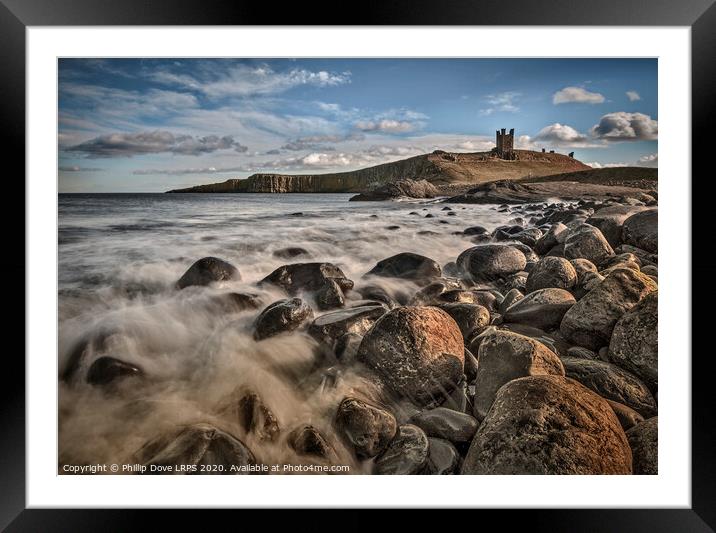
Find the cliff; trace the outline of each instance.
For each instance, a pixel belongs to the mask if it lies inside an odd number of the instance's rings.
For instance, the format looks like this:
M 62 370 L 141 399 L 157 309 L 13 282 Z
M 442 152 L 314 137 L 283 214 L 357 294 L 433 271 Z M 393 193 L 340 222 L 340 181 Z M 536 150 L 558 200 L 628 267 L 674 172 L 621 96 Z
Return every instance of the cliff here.
M 362 192 L 383 184 L 401 179 L 426 180 L 436 186 L 460 184 L 476 184 L 503 179 L 521 179 L 584 170 L 592 168 L 577 160 L 562 154 L 516 150 L 516 160 L 501 160 L 491 152 L 465 153 L 452 153 L 439 151 L 349 172 L 303 175 L 273 174 L 255 174 L 245 179 L 230 179 L 223 182 L 167 191 L 173 193 L 331 193 Z

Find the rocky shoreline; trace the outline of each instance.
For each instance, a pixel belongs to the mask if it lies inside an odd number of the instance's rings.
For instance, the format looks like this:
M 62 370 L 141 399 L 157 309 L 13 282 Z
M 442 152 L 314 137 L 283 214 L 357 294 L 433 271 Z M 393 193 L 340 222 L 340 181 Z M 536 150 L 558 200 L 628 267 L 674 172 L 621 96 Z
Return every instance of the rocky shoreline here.
M 216 313 L 251 313 L 253 341 L 259 344 L 299 337 L 311 339 L 311 365 L 293 370 L 292 378 L 321 389 L 330 400 L 330 434 L 310 420 L 298 424 L 280 419 L 272 402 L 257 391 L 239 387 L 216 404 L 215 412 L 202 421 L 161 432 L 139 446 L 128 460 L 159 472 L 171 465 L 193 465 L 193 473 L 246 473 L 264 462 L 265 450 L 283 445 L 303 464 L 325 466 L 346 464 L 346 453 L 362 472 L 380 474 L 657 474 L 658 192 L 627 188 L 580 185 L 581 196 L 561 188 L 562 201 L 547 184 L 520 185 L 499 181 L 443 201 L 447 216 L 462 203 L 496 203 L 495 209 L 513 216 L 509 224 L 491 230 L 475 225 L 461 231 L 474 245 L 455 251 L 454 260 L 445 264 L 406 250 L 381 260 L 360 279 L 350 280 L 339 266 L 326 262 L 290 262 L 269 273 L 256 284 L 257 293 L 225 292 L 216 297 Z M 61 375 L 68 387 L 91 385 L 113 396 L 135 388 L 155 386 L 152 371 L 103 351 L 103 333 L 79 345 Z M 212 256 L 197 260 L 176 283 L 174 291 L 200 290 L 241 279 L 241 267 Z M 334 397 L 335 385 L 349 371 L 359 373 L 365 385 Z M 265 303 L 258 293 L 266 289 L 282 296 Z M 291 248 L 282 257 L 300 259 L 301 248 Z

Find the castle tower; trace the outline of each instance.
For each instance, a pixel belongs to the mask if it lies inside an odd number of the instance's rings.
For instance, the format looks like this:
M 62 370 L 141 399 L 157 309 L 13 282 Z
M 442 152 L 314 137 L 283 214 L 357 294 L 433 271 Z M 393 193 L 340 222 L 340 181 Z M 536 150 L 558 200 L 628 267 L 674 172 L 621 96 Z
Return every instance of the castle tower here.
M 496 131 L 496 151 L 499 158 L 511 160 L 515 159 L 514 146 L 514 128 L 510 129 L 509 133 L 506 133 L 506 128 Z

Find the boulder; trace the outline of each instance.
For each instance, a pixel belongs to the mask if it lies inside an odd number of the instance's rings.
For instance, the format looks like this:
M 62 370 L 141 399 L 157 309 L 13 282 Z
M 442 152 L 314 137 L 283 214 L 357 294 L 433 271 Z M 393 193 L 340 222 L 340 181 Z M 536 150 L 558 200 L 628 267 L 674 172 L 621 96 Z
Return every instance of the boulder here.
M 421 473 L 431 475 L 449 475 L 455 473 L 458 468 L 460 460 L 459 453 L 453 444 L 443 439 L 430 437 L 428 438 L 429 446 L 429 451 L 427 460 L 424 468 Z
M 335 452 L 331 446 L 319 431 L 314 426 L 306 425 L 297 428 L 290 432 L 287 438 L 288 445 L 299 455 L 312 456 L 324 460 L 334 460 L 336 456 Z
M 651 253 L 658 253 L 658 209 L 651 209 L 634 214 L 624 222 L 622 230 L 622 239 L 624 243 L 644 250 Z
M 568 378 L 552 375 L 535 375 L 512 380 L 500 389 L 491 408 L 474 437 L 462 467 L 461 474 L 630 474 L 632 470 L 632 457 L 628 441 L 616 416 L 605 400 L 577 382 Z
M 624 314 L 650 293 L 657 290 L 656 283 L 647 276 L 627 268 L 615 270 L 599 284 L 591 290 L 566 312 L 560 326 L 560 330 L 563 336 L 574 344 L 594 350 L 598 349 L 609 344 L 615 324 Z
M 330 263 L 298 263 L 281 266 L 259 282 L 260 285 L 269 284 L 278 286 L 285 290 L 291 297 L 303 292 L 311 293 L 315 299 L 319 309 L 329 309 L 342 306 L 344 302 L 344 292 L 353 288 L 353 282 L 347 278 L 341 269 Z
M 252 433 L 261 441 L 266 441 L 275 442 L 280 433 L 280 428 L 278 420 L 272 411 L 264 404 L 259 395 L 254 392 L 249 391 L 238 400 L 236 407 L 236 413 L 239 424 L 247 433 Z
M 639 424 L 627 431 L 627 437 L 632 450 L 633 462 L 633 473 L 636 475 L 658 475 L 658 417 L 653 417 Z
M 593 351 L 579 346 L 571 346 L 567 351 L 567 355 L 571 357 L 590 360 L 600 360 L 599 355 Z
M 573 266 L 567 259 L 559 257 L 545 257 L 535 264 L 527 277 L 526 286 L 526 292 L 530 293 L 538 290 L 547 288 L 572 289 L 577 282 L 577 274 Z
M 187 474 L 233 474 L 248 473 L 236 470 L 232 471 L 232 467 L 248 466 L 256 464 L 255 457 L 249 448 L 241 441 L 232 435 L 209 424 L 200 423 L 183 427 L 178 430 L 167 435 L 163 435 L 145 444 L 136 454 L 135 461 L 148 467 L 172 467 L 172 471 L 160 470 L 156 473 Z M 176 465 L 189 466 L 197 466 L 196 470 L 192 472 L 179 471 Z M 209 468 L 202 472 L 201 467 L 215 467 L 223 467 L 220 471 Z
M 584 278 L 587 273 L 599 273 L 596 265 L 590 261 L 581 257 L 576 259 L 572 259 L 570 263 L 573 267 L 577 275 L 577 285 L 580 285 L 584 282 Z
M 350 198 L 349 201 L 382 201 L 391 200 L 403 197 L 412 198 L 433 198 L 439 195 L 438 189 L 432 184 L 424 179 L 419 180 L 407 179 L 400 179 L 379 186 L 370 190 L 361 193 Z
M 570 230 L 564 244 L 564 256 L 568 259 L 584 258 L 596 264 L 599 263 L 607 257 L 614 254 L 614 251 L 603 235 L 600 230 L 588 224 L 582 224 Z
M 316 318 L 308 328 L 308 333 L 318 340 L 332 347 L 339 338 L 348 333 L 355 334 L 362 336 L 366 333 L 377 319 L 387 312 L 386 306 L 379 305 L 365 305 L 328 312 Z
M 625 313 L 616 323 L 609 344 L 608 360 L 638 376 L 654 391 L 658 384 L 658 292 L 655 291 L 648 295 L 636 305 Z
M 401 253 L 382 260 L 377 263 L 366 275 L 405 279 L 422 282 L 441 277 L 442 272 L 439 263 L 427 257 L 412 253 Z
M 474 334 L 479 332 L 490 324 L 490 313 L 487 308 L 479 304 L 463 303 L 449 303 L 437 306 L 450 315 L 457 324 L 462 334 L 463 339 L 467 339 Z
M 499 306 L 498 312 L 503 315 L 504 315 L 507 309 L 514 304 L 524 298 L 524 294 L 517 288 L 513 288 L 508 291 L 503 300 Z
M 412 424 L 399 425 L 397 434 L 388 447 L 374 462 L 374 473 L 382 475 L 406 475 L 419 474 L 426 464 L 429 451 L 429 441 L 423 430 Z
M 254 339 L 261 340 L 283 333 L 293 332 L 313 318 L 313 310 L 304 301 L 299 298 L 293 298 L 291 299 L 279 300 L 266 307 L 257 318 L 254 324 Z
M 103 356 L 95 360 L 89 368 L 87 373 L 86 380 L 90 385 L 108 385 L 119 381 L 129 377 L 138 377 L 145 374 L 140 366 L 126 362 L 110 356 Z
M 483 235 L 488 233 L 487 229 L 481 226 L 473 226 L 467 228 L 463 231 L 463 235 L 469 236 L 476 235 Z
M 524 254 L 513 246 L 498 244 L 484 244 L 470 248 L 459 255 L 456 262 L 461 269 L 475 281 L 492 280 L 504 277 L 524 270 L 527 261 Z
M 437 303 L 466 303 L 480 305 L 485 307 L 490 310 L 496 310 L 497 306 L 497 299 L 494 293 L 488 290 L 468 290 L 454 289 L 443 292 L 434 299 Z
M 599 229 L 612 247 L 614 248 L 622 244 L 622 227 L 625 221 L 634 214 L 644 210 L 646 207 L 634 206 L 612 205 L 597 210 L 587 221 L 587 223 Z
M 177 289 L 182 289 L 191 286 L 205 286 L 214 282 L 234 280 L 240 280 L 241 276 L 237 268 L 224 260 L 214 257 L 204 257 L 193 264 L 182 276 L 176 283 Z
M 295 257 L 302 256 L 308 256 L 309 252 L 305 249 L 300 247 L 286 247 L 275 250 L 272 255 L 275 257 L 283 259 L 291 259 Z
M 337 431 L 354 448 L 356 455 L 360 458 L 369 458 L 374 457 L 384 451 L 395 436 L 397 431 L 397 423 L 395 417 L 385 409 L 353 397 L 347 397 L 341 403 L 338 408 L 335 420 Z
M 537 240 L 533 247 L 535 252 L 540 255 L 544 255 L 556 246 L 563 243 L 567 235 L 567 226 L 560 222 L 553 224 L 547 232 Z
M 607 401 L 612 408 L 624 430 L 626 431 L 639 424 L 644 421 L 644 417 L 633 409 L 621 403 L 607 399 Z
M 443 407 L 439 407 L 434 409 L 423 411 L 413 416 L 409 422 L 419 427 L 430 437 L 435 437 L 456 443 L 470 442 L 478 427 L 478 423 L 475 418 L 467 414 Z
M 537 340 L 512 332 L 499 330 L 488 333 L 479 345 L 477 358 L 478 366 L 475 384 L 474 411 L 475 417 L 479 420 L 483 420 L 491 406 L 500 387 L 514 379 L 526 376 L 547 374 L 564 375 L 564 369 L 557 355 Z
M 224 311 L 230 313 L 256 309 L 260 308 L 261 302 L 259 295 L 250 293 L 229 292 L 229 293 L 221 294 L 212 298 L 212 302 L 219 306 Z
M 382 316 L 364 337 L 359 348 L 357 358 L 379 374 L 395 392 L 419 405 L 424 405 L 436 399 L 446 390 L 452 390 L 463 376 L 464 356 L 463 339 L 458 325 L 446 312 L 434 307 L 399 307 Z
M 505 322 L 527 324 L 545 330 L 558 328 L 564 315 L 576 302 L 574 296 L 566 290 L 558 288 L 545 288 L 530 293 L 524 298 L 518 301 L 508 308 L 502 317 Z
M 657 404 L 651 393 L 644 383 L 632 374 L 608 362 L 567 357 L 563 357 L 562 362 L 567 377 L 574 379 L 606 399 L 621 403 L 633 409 L 646 418 L 657 415 Z

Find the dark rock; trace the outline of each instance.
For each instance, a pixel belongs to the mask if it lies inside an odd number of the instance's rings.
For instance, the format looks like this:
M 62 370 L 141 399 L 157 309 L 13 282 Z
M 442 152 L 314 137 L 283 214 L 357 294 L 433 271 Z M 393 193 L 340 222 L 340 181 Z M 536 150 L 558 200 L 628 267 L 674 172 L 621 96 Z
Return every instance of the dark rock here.
M 464 370 L 466 378 L 469 383 L 473 383 L 476 377 L 477 373 L 478 363 L 476 358 L 471 351 L 467 348 L 465 348 L 464 353 L 465 362 L 464 365 Z
M 507 309 L 503 316 L 505 322 L 528 324 L 544 330 L 550 330 L 559 327 L 564 315 L 576 302 L 574 296 L 566 290 L 557 288 L 545 288 L 530 293 Z
M 639 424 L 644 421 L 644 417 L 633 409 L 621 403 L 607 399 L 607 401 L 612 408 L 624 430 L 626 431 Z
M 464 235 L 480 235 L 487 234 L 488 232 L 489 231 L 485 228 L 481 226 L 473 226 L 465 229 L 463 232 Z
M 598 264 L 607 257 L 614 254 L 614 251 L 601 232 L 596 228 L 588 224 L 582 224 L 570 230 L 564 243 L 564 256 L 568 259 L 584 258 L 589 260 L 594 263 Z
M 654 391 L 658 384 L 658 292 L 655 291 L 648 295 L 619 319 L 614 328 L 609 345 L 609 360 L 615 364 L 639 376 Z
M 355 196 L 351 197 L 349 201 L 382 201 L 395 199 L 403 197 L 414 198 L 433 198 L 439 195 L 439 191 L 436 187 L 426 180 L 399 179 L 379 186 L 372 190 L 361 193 Z
M 353 282 L 345 277 L 341 269 L 330 263 L 298 263 L 294 264 L 281 266 L 259 283 L 276 285 L 284 289 L 289 295 L 294 296 L 302 292 L 313 293 L 319 309 L 328 309 L 342 306 L 344 302 L 344 292 L 353 288 Z
M 605 400 L 574 380 L 555 375 L 537 375 L 512 380 L 500 389 L 490 410 L 475 435 L 462 467 L 461 474 L 630 474 L 632 470 L 632 458 L 629 443 L 616 416 Z
M 542 231 L 536 228 L 529 228 L 515 234 L 511 238 L 530 247 L 534 247 L 536 243 L 542 236 Z
M 258 394 L 251 392 L 247 392 L 244 396 L 240 398 L 237 404 L 237 417 L 240 425 L 246 432 L 255 434 L 260 441 L 275 441 L 280 433 L 280 427 L 277 418 L 273 413 L 262 401 Z
M 336 457 L 335 451 L 321 434 L 315 427 L 308 425 L 297 428 L 290 432 L 287 438 L 288 445 L 299 455 L 307 455 L 326 460 L 334 460 Z
M 248 310 L 258 309 L 262 303 L 258 294 L 232 292 L 230 293 L 221 294 L 213 298 L 213 301 L 221 307 L 225 312 L 238 312 Z
M 141 367 L 109 356 L 104 356 L 95 360 L 89 368 L 86 379 L 89 384 L 96 385 L 107 385 L 118 380 L 134 376 L 142 376 L 144 373 Z
M 577 346 L 573 346 L 568 349 L 567 354 L 568 356 L 581 359 L 594 360 L 600 360 L 599 355 L 593 351 L 586 348 L 581 347 Z
M 355 361 L 360 344 L 362 341 L 362 336 L 354 333 L 347 333 L 337 339 L 334 348 L 334 352 L 337 359 L 344 364 L 350 364 Z
M 247 466 L 257 464 L 254 455 L 246 445 L 232 435 L 208 424 L 201 423 L 183 427 L 178 431 L 168 435 L 163 435 L 145 444 L 136 454 L 136 462 L 149 467 L 173 467 L 172 472 L 162 471 L 157 473 L 186 474 L 239 474 L 247 472 L 231 471 L 232 467 Z M 185 472 L 177 470 L 177 465 L 199 467 L 194 472 Z M 201 466 L 208 467 L 219 466 L 224 468 L 216 471 L 211 468 L 201 471 Z
M 613 272 L 567 311 L 561 323 L 560 330 L 563 336 L 574 344 L 594 350 L 598 349 L 609 344 L 615 324 L 624 314 L 648 294 L 657 290 L 657 286 L 649 277 L 630 269 L 619 269 Z
M 566 259 L 559 257 L 545 257 L 534 265 L 527 278 L 526 285 L 526 292 L 530 293 L 544 288 L 572 289 L 577 282 L 577 274 L 571 263 Z
M 498 310 L 500 314 L 504 315 L 507 309 L 514 304 L 524 298 L 524 294 L 517 288 L 513 288 L 508 291 L 500 305 Z
M 578 381 L 604 398 L 621 403 L 635 410 L 646 418 L 657 415 L 657 404 L 648 388 L 637 377 L 615 365 L 602 361 L 590 360 L 567 357 L 563 357 L 562 362 L 567 376 Z
M 427 257 L 412 253 L 400 253 L 378 262 L 373 269 L 368 272 L 367 275 L 406 279 L 418 281 L 425 281 L 440 277 L 442 273 L 440 265 L 433 260 Z
M 476 418 L 481 421 L 486 415 L 491 406 L 500 387 L 512 380 L 520 377 L 547 374 L 564 375 L 564 369 L 557 355 L 541 343 L 529 337 L 508 331 L 495 331 L 487 334 L 480 344 L 477 357 L 478 367 L 475 385 L 474 412 Z
M 335 421 L 338 433 L 344 437 L 354 448 L 357 456 L 361 458 L 371 458 L 383 452 L 395 436 L 397 431 L 397 423 L 395 418 L 391 413 L 384 409 L 356 398 L 348 397 L 343 400 L 338 408 Z
M 627 219 L 636 213 L 644 210 L 644 207 L 632 206 L 612 205 L 597 210 L 587 221 L 587 223 L 599 229 L 612 247 L 614 248 L 622 244 L 622 226 Z
M 535 252 L 540 255 L 543 255 L 556 246 L 563 243 L 567 235 L 567 226 L 560 222 L 557 222 L 551 226 L 549 230 L 536 241 L 533 247 Z
M 313 310 L 304 302 L 299 298 L 295 298 L 276 301 L 265 308 L 257 318 L 254 325 L 254 338 L 257 340 L 262 340 L 278 334 L 290 332 L 294 331 L 313 318 Z
M 385 288 L 374 284 L 369 284 L 356 289 L 356 290 L 364 299 L 373 300 L 384 303 L 389 307 L 395 307 L 398 303 L 394 297 L 387 292 Z
M 627 431 L 627 437 L 632 450 L 633 460 L 633 473 L 636 475 L 658 475 L 658 417 L 653 417 L 639 424 Z
M 375 461 L 374 473 L 382 475 L 410 475 L 420 473 L 427 461 L 429 450 L 429 441 L 423 430 L 411 424 L 399 425 L 398 433 L 387 448 Z
M 299 247 L 286 247 L 274 251 L 272 255 L 275 257 L 283 259 L 291 259 L 298 256 L 305 256 L 309 255 L 309 252 L 303 248 Z
M 364 337 L 358 352 L 358 359 L 378 373 L 395 392 L 419 405 L 425 405 L 441 395 L 443 391 L 453 389 L 463 374 L 464 356 L 463 339 L 457 324 L 447 313 L 434 307 L 399 307 L 382 316 Z
M 624 243 L 637 247 L 652 253 L 658 253 L 658 209 L 651 209 L 634 214 L 624 222 L 622 230 L 622 239 Z
M 454 319 L 461 331 L 464 340 L 475 334 L 479 332 L 489 325 L 490 319 L 490 314 L 487 308 L 479 304 L 463 303 L 449 303 L 438 306 Z
M 655 253 L 651 253 L 647 251 L 637 247 L 626 244 L 623 244 L 616 249 L 615 248 L 615 253 L 631 253 L 635 255 L 641 262 L 642 266 L 653 265 L 658 265 L 658 255 Z
M 453 444 L 443 439 L 428 437 L 429 447 L 429 451 L 426 464 L 422 473 L 430 475 L 449 475 L 457 472 L 460 460 L 460 456 L 457 450 Z
M 383 305 L 366 305 L 332 311 L 324 314 L 315 319 L 309 327 L 308 331 L 310 335 L 332 347 L 339 338 L 348 333 L 356 334 L 362 336 L 366 333 L 378 318 L 388 311 Z
M 182 289 L 191 286 L 205 286 L 214 282 L 234 280 L 240 280 L 241 276 L 237 268 L 224 260 L 214 257 L 205 257 L 195 262 L 176 283 L 177 289 Z
M 462 252 L 457 259 L 458 266 L 475 281 L 492 280 L 522 271 L 526 264 L 525 254 L 512 246 L 496 244 L 485 244 L 476 246 Z
M 444 292 L 438 295 L 434 300 L 439 303 L 469 303 L 483 306 L 491 310 L 496 310 L 498 305 L 495 294 L 487 290 L 464 290 L 453 289 Z
M 419 427 L 430 437 L 435 437 L 447 440 L 451 442 L 458 443 L 469 442 L 477 431 L 478 423 L 474 417 L 464 413 L 442 407 L 437 408 L 421 412 L 411 418 L 410 422 Z

